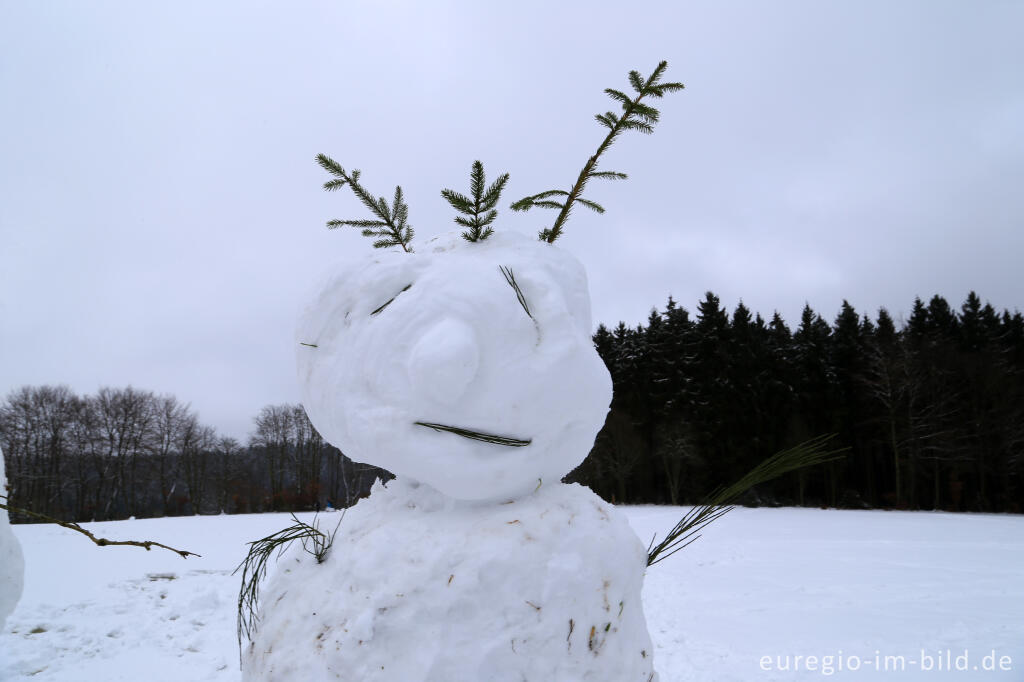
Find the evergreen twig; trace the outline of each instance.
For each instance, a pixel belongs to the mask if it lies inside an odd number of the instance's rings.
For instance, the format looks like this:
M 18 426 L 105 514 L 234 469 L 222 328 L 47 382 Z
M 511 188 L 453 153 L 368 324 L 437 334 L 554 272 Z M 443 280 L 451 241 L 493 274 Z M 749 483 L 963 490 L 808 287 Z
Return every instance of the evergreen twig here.
M 326 225 L 332 229 L 343 226 L 350 226 L 362 228 L 362 236 L 377 238 L 373 245 L 376 248 L 387 248 L 400 245 L 405 252 L 413 252 L 410 244 L 414 234 L 413 228 L 407 224 L 408 214 L 408 207 L 404 200 L 401 186 L 396 186 L 393 199 L 390 205 L 384 197 L 375 198 L 359 182 L 360 171 L 355 169 L 350 173 L 331 158 L 323 154 L 318 154 L 315 162 L 336 178 L 327 182 L 323 186 L 326 191 L 334 191 L 348 185 L 361 202 L 376 216 L 378 220 L 329 220 Z
M 180 550 L 155 541 L 115 540 L 97 537 L 91 532 L 82 527 L 77 523 L 63 521 L 47 515 L 18 507 L 6 505 L 7 497 L 0 495 L 0 499 L 4 499 L 4 503 L 0 503 L 0 508 L 11 513 L 29 516 L 47 522 L 56 524 L 60 526 L 83 534 L 98 546 L 135 546 L 144 548 L 148 551 L 155 547 L 162 548 L 173 552 L 186 559 L 190 556 L 202 557 L 199 554 L 184 550 Z
M 511 269 L 505 266 L 498 266 L 508 284 L 512 287 L 516 294 L 518 301 L 528 316 L 532 319 L 534 318 L 530 310 L 524 295 L 515 279 L 514 275 Z
M 633 98 L 618 90 L 607 88 L 604 93 L 621 104 L 622 112 L 618 115 L 611 111 L 594 116 L 598 123 L 608 128 L 609 132 L 594 154 L 587 161 L 571 190 L 549 190 L 523 198 L 510 206 L 515 211 L 526 211 L 534 207 L 559 209 L 558 215 L 550 228 L 546 228 L 539 233 L 540 239 L 552 244 L 562 233 L 564 224 L 569 217 L 575 202 L 602 214 L 605 208 L 594 202 L 581 197 L 589 178 L 614 179 L 626 179 L 626 174 L 614 171 L 597 171 L 598 159 L 624 130 L 636 130 L 645 134 L 651 134 L 660 115 L 658 110 L 640 101 L 647 97 L 662 98 L 666 93 L 682 90 L 685 85 L 675 82 L 661 84 L 660 80 L 667 67 L 667 61 L 662 61 L 645 81 L 636 70 L 629 72 L 629 81 L 637 96 Z M 565 197 L 559 201 L 552 197 Z
M 323 563 L 329 553 L 338 529 L 345 515 L 344 510 L 333 531 L 326 533 L 319 530 L 316 518 L 313 525 L 303 523 L 292 513 L 293 525 L 256 541 L 248 543 L 250 547 L 247 556 L 231 575 L 242 569 L 241 585 L 238 599 L 237 632 L 239 646 L 241 646 L 243 635 L 250 639 L 258 620 L 259 587 L 265 577 L 270 558 L 276 550 L 279 557 L 291 542 L 299 540 L 305 552 L 315 557 L 318 563 Z
M 472 199 L 450 189 L 443 189 L 441 194 L 461 215 L 454 218 L 457 224 L 469 229 L 461 234 L 469 242 L 483 241 L 494 232 L 491 226 L 497 215 L 496 205 L 509 178 L 508 172 L 503 174 L 489 186 L 485 186 L 486 181 L 482 163 L 478 160 L 473 162 L 470 177 Z
M 533 440 L 525 440 L 474 431 L 467 429 L 434 423 L 427 423 L 418 421 L 413 424 L 433 429 L 436 431 L 449 432 L 470 439 L 501 445 L 513 447 L 523 447 L 531 444 Z
M 648 566 L 654 565 L 689 545 L 700 537 L 700 533 L 705 527 L 731 510 L 735 501 L 752 487 L 774 479 L 788 472 L 834 460 L 849 448 L 826 449 L 834 435 L 825 435 L 814 438 L 773 455 L 755 467 L 739 480 L 727 487 L 719 488 L 711 493 L 705 503 L 692 509 L 686 513 L 661 542 L 655 544 L 656 535 L 648 546 Z

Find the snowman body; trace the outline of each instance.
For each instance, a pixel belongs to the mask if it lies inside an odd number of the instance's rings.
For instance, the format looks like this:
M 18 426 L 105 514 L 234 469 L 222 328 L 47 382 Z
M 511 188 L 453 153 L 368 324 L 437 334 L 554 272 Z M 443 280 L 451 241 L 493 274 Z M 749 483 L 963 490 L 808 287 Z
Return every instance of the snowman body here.
M 370 497 L 348 510 L 324 564 L 295 547 L 282 558 L 261 597 L 264 607 L 256 636 L 245 653 L 245 679 L 278 682 L 301 680 L 347 680 L 355 682 L 649 682 L 654 679 L 651 644 L 643 614 L 641 591 L 646 552 L 622 515 L 583 486 L 556 484 L 506 504 L 457 502 L 423 485 L 408 484 L 400 478 L 375 488 Z
M 583 265 L 558 248 L 515 233 L 496 233 L 485 241 L 469 244 L 453 233 L 428 242 L 415 254 L 387 252 L 341 266 L 325 279 L 298 326 L 298 366 L 304 406 L 317 431 L 351 458 L 388 469 L 398 477 L 349 510 L 323 563 L 294 546 L 282 557 L 262 594 L 257 630 L 243 656 L 243 680 L 258 681 L 309 679 L 396 682 L 492 681 L 497 682 L 651 682 L 657 679 L 640 596 L 647 555 L 623 516 L 585 487 L 559 483 L 588 454 L 611 401 L 611 378 L 592 345 L 589 298 Z

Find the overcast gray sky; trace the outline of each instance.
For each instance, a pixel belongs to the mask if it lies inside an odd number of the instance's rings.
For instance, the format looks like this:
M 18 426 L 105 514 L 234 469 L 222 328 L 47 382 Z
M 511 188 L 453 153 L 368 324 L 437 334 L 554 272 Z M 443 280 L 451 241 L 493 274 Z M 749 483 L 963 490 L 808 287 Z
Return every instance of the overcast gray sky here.
M 621 3 L 471 2 L 0 2 L 0 396 L 24 384 L 66 383 L 81 394 L 125 384 L 178 396 L 224 434 L 245 438 L 261 405 L 298 400 L 291 331 L 313 278 L 343 254 L 372 249 L 357 232 L 327 231 L 327 219 L 365 217 L 351 193 L 323 193 L 324 174 L 311 160 L 320 151 L 363 173 L 363 183 L 380 195 L 404 186 L 418 242 L 455 227 L 440 188 L 466 189 L 471 161 L 481 159 L 490 175 L 511 173 L 504 203 L 554 186 L 568 187 L 604 135 L 592 115 L 613 108 L 602 89 L 626 87 L 630 68 L 647 73 L 663 58 L 687 89 L 661 100 L 662 120 L 653 136 L 625 135 L 607 155 L 602 167 L 630 173 L 626 183 L 592 183 L 587 196 L 606 205 L 605 216 L 577 210 L 558 245 L 575 253 L 589 270 L 595 322 L 639 324 L 670 295 L 692 311 L 706 290 L 715 291 L 730 312 L 740 299 L 767 317 L 777 308 L 793 326 L 805 302 L 832 321 L 844 297 L 861 312 L 906 314 L 915 296 L 944 295 L 957 307 L 972 288 L 1000 310 L 1024 308 L 1020 262 L 1024 249 L 1024 4 L 1018 1 L 650 2 L 625 10 Z M 505 211 L 495 226 L 533 234 L 552 214 Z

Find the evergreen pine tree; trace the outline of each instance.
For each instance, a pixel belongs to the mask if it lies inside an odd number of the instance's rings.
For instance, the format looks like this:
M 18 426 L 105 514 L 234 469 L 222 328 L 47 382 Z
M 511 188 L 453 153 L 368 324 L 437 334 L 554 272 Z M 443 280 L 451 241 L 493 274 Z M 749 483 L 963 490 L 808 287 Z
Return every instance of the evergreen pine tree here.
M 886 347 L 891 347 L 896 343 L 897 335 L 894 320 L 884 307 L 879 309 L 876 328 L 875 337 L 879 343 Z
M 805 437 L 813 433 L 833 433 L 832 412 L 834 388 L 834 374 L 829 355 L 829 345 L 831 330 L 827 322 L 812 310 L 808 303 L 804 305 L 799 326 L 793 335 L 797 376 L 796 388 L 799 408 L 798 437 Z M 799 472 L 798 502 L 804 505 L 808 476 L 806 472 Z M 829 488 L 829 503 L 835 505 L 835 488 Z
M 903 460 L 904 422 L 906 389 L 905 372 L 906 368 L 905 349 L 891 316 L 885 308 L 879 308 L 875 333 L 865 339 L 863 364 L 864 368 L 859 387 L 865 409 L 873 418 L 871 425 L 877 439 L 878 472 L 883 472 L 881 479 L 882 500 L 887 504 L 903 507 Z M 875 463 L 875 458 L 865 458 L 871 463 Z
M 982 317 L 982 305 L 980 299 L 974 291 L 970 291 L 961 308 L 959 319 L 959 327 L 961 346 L 966 351 L 978 351 L 987 345 L 989 328 L 987 324 L 983 324 Z
M 762 392 L 760 364 L 761 360 L 762 340 L 758 335 L 758 328 L 749 309 L 740 300 L 732 315 L 728 351 L 729 363 L 728 367 L 729 383 L 735 392 L 731 410 L 725 417 L 729 423 L 726 429 L 729 449 L 734 453 L 737 464 L 735 475 L 744 469 L 748 469 L 762 459 L 760 452 L 763 430 L 761 402 Z
M 767 385 L 765 391 L 765 401 L 768 406 L 768 418 L 772 426 L 772 451 L 791 442 L 790 435 L 793 431 L 796 392 L 795 359 L 791 330 L 777 311 L 775 311 L 765 333 L 765 369 L 767 376 Z
M 915 297 L 911 313 L 906 326 L 906 336 L 911 345 L 915 349 L 920 348 L 925 341 L 930 323 L 928 310 L 920 297 Z
M 690 344 L 694 325 L 686 308 L 677 305 L 670 295 L 664 312 L 665 328 L 665 335 L 668 345 L 666 352 L 673 360 L 673 367 L 668 379 L 668 401 L 666 405 L 667 412 L 678 414 L 688 414 L 692 405 L 694 387 L 689 366 L 689 357 L 686 350 Z
M 864 359 L 865 343 L 863 322 L 853 306 L 844 299 L 834 325 L 831 340 L 831 361 L 835 375 L 836 401 L 833 410 L 832 419 L 841 441 L 853 446 L 855 450 L 864 451 L 866 447 L 861 426 L 867 421 L 866 410 L 861 401 L 862 384 L 865 376 Z M 849 468 L 841 477 L 848 480 L 847 487 L 861 490 L 871 497 L 874 493 L 875 479 L 870 458 L 861 456 L 857 464 L 849 460 L 830 464 L 832 468 Z
M 944 344 L 948 342 L 955 342 L 959 333 L 959 322 L 956 315 L 946 299 L 936 294 L 930 300 L 928 306 L 928 327 L 933 336 L 932 340 L 937 343 Z
M 594 346 L 600 356 L 611 374 L 612 369 L 611 365 L 614 348 L 614 338 L 611 333 L 603 323 L 600 323 L 593 337 Z

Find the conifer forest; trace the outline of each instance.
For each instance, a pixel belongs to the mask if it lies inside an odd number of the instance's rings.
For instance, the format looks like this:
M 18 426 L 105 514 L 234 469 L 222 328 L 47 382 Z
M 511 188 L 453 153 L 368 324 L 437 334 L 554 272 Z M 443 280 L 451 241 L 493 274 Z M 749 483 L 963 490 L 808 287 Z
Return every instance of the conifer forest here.
M 614 503 L 696 504 L 717 488 L 733 482 L 775 452 L 820 435 L 835 434 L 834 445 L 847 448 L 835 461 L 787 475 L 749 491 L 743 504 L 1000 512 L 1024 512 L 1024 319 L 1020 312 L 998 311 L 971 292 L 957 310 L 940 296 L 915 301 L 908 319 L 899 323 L 883 308 L 870 317 L 844 302 L 831 323 L 807 305 L 794 329 L 777 314 L 767 321 L 740 303 L 730 313 L 710 291 L 691 312 L 671 299 L 638 327 L 600 325 L 593 339 L 612 376 L 615 394 L 606 422 L 586 460 L 567 479 L 588 485 Z M 267 405 L 255 416 L 247 444 L 220 435 L 177 398 L 132 388 L 105 388 L 90 396 L 78 396 L 65 386 L 23 386 L 0 401 L 0 438 L 9 476 L 8 504 L 71 522 L 151 516 L 319 509 L 354 505 L 386 471 L 353 462 L 320 438 L 299 405 Z
M 710 291 L 692 313 L 669 298 L 664 310 L 652 311 L 645 327 L 599 327 L 594 340 L 613 377 L 614 399 L 608 418 L 587 461 L 572 475 L 609 500 L 627 503 L 695 503 L 716 487 L 730 483 L 774 452 L 820 434 L 836 434 L 836 444 L 849 448 L 839 460 L 788 476 L 749 492 L 744 504 L 1020 512 L 1024 501 L 1024 319 L 1020 312 L 998 312 L 972 292 L 957 311 L 941 296 L 915 300 L 907 322 L 898 325 L 884 308 L 873 319 L 844 302 L 832 324 L 806 305 L 794 330 L 777 314 L 767 321 L 740 303 L 730 315 Z

